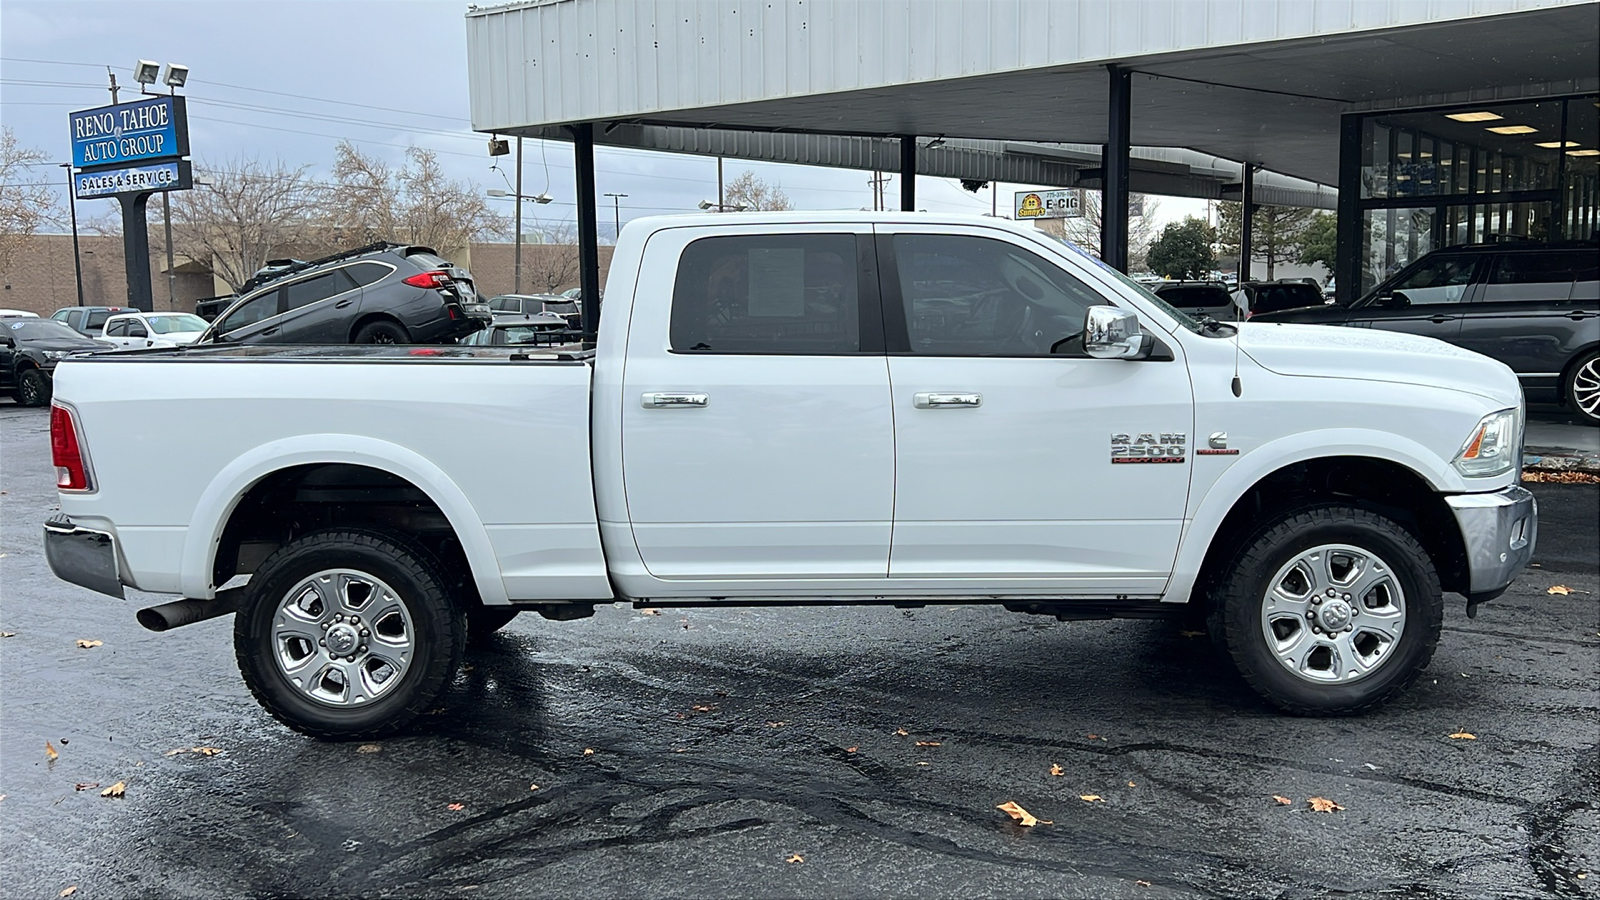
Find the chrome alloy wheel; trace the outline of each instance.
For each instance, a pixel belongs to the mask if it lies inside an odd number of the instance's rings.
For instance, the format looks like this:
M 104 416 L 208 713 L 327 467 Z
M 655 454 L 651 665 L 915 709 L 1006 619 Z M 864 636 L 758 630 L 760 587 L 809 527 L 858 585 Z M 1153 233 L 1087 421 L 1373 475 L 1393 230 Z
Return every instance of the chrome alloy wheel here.
M 1571 390 L 1572 395 L 1571 400 L 1576 407 L 1591 418 L 1600 419 L 1600 356 L 1596 356 L 1583 363 L 1573 375 Z
M 411 614 L 397 593 L 383 581 L 367 573 L 349 569 L 331 569 L 315 573 L 296 584 L 279 603 L 272 624 L 274 656 L 281 673 L 308 698 L 335 707 L 360 707 L 379 699 L 400 683 L 412 662 L 416 639 Z
M 1350 683 L 1372 674 L 1386 661 L 1402 636 L 1406 622 L 1404 593 L 1393 568 L 1370 551 L 1348 545 L 1328 544 L 1305 550 L 1278 570 L 1271 580 L 1262 605 L 1261 626 L 1269 650 L 1286 669 L 1303 679 L 1317 683 Z

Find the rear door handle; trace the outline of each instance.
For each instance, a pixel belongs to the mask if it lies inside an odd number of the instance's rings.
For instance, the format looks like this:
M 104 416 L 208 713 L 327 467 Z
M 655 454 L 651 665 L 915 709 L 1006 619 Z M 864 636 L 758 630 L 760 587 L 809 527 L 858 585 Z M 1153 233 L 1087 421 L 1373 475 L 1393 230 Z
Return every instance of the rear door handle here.
M 981 394 L 974 392 L 919 392 L 914 395 L 914 407 L 920 409 L 943 408 L 976 408 L 981 406 Z
M 1444 315 L 1435 315 L 1430 317 L 1429 321 L 1436 324 L 1443 323 L 1450 321 L 1454 321 L 1457 317 Z
M 347 299 L 340 301 L 335 304 L 335 308 L 343 309 L 349 306 L 353 302 L 353 298 L 351 299 Z
M 649 392 L 643 394 L 641 398 L 641 405 L 646 408 L 705 408 L 708 404 L 708 397 L 707 393 L 685 392 Z
M 1600 313 L 1582 312 L 1575 312 L 1568 315 L 1568 318 L 1578 322 L 1589 318 L 1593 318 L 1600 314 Z

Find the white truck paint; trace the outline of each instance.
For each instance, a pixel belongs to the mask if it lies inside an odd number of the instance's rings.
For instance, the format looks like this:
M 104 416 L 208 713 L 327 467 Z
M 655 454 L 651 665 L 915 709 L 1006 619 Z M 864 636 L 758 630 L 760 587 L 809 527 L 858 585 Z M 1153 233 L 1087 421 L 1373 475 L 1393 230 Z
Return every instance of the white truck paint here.
M 431 543 L 428 558 L 453 579 L 450 603 L 491 624 L 493 607 L 575 618 L 599 602 L 671 603 L 992 602 L 1069 619 L 1159 614 L 1223 589 L 1225 563 L 1259 531 L 1308 503 L 1374 511 L 1422 545 L 1439 584 L 1479 602 L 1500 593 L 1532 553 L 1536 512 L 1518 483 L 1522 400 L 1516 377 L 1504 365 L 1433 340 L 1397 334 L 1292 325 L 1197 326 L 1077 249 L 992 219 L 877 213 L 759 214 L 636 219 L 619 239 L 594 353 L 474 348 L 222 348 L 65 360 L 55 374 L 59 424 L 81 443 L 89 489 L 61 491 L 62 517 L 47 525 L 47 548 L 59 576 L 120 597 L 122 585 L 192 598 L 175 623 L 262 602 L 258 567 L 318 528 L 371 527 Z M 860 329 L 849 352 L 703 352 L 673 343 L 673 312 L 689 290 L 730 293 L 753 334 L 808 334 L 814 307 L 838 318 L 854 291 Z M 251 684 L 274 715 L 324 737 L 375 734 L 404 720 L 397 688 L 344 704 L 262 696 L 267 667 Z M 1101 358 L 1047 348 L 1085 326 L 1088 305 L 1136 315 L 1146 358 Z M 988 353 L 968 339 L 1005 317 L 1012 351 Z M 750 245 L 703 271 L 683 262 L 688 247 L 739 247 Z M 139 475 L 155 460 L 183 460 L 188 477 L 154 485 Z M 993 289 L 975 291 L 972 259 L 998 259 Z M 1324 711 L 1349 711 L 1376 701 L 1361 690 L 1322 703 Z M 1314 695 L 1290 697 L 1255 684 L 1282 707 L 1316 712 Z M 538 478 L 522 481 L 504 461 L 538 458 Z M 1429 603 L 1420 594 L 1408 602 L 1420 629 Z M 1351 669 L 1340 690 L 1379 680 Z M 1484 427 L 1478 463 L 1460 457 Z M 807 256 L 812 240 L 849 252 Z M 967 342 L 959 353 L 937 343 L 945 333 Z M 1147 455 L 1180 461 L 1118 463 Z

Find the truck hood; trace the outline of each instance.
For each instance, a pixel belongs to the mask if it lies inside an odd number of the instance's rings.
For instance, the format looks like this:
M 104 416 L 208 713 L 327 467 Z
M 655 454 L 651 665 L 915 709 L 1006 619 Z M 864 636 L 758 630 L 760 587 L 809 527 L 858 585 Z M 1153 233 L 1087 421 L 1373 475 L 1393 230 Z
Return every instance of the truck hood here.
M 1273 373 L 1290 376 L 1353 379 L 1428 386 L 1480 395 L 1509 408 L 1521 404 L 1520 382 L 1507 366 L 1487 357 L 1432 338 L 1401 333 L 1331 326 L 1249 322 L 1240 325 L 1238 339 L 1241 351 Z

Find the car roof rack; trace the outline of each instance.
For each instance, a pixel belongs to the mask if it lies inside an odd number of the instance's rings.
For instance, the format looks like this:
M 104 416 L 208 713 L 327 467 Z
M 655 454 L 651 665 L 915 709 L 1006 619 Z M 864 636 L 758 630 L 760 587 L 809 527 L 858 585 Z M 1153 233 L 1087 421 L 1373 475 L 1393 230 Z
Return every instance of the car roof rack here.
M 332 254 L 316 259 L 298 263 L 260 277 L 259 281 L 253 276 L 240 290 L 241 295 L 291 275 L 301 273 L 317 267 L 344 260 L 375 253 L 400 249 L 433 252 L 427 248 L 415 248 L 411 245 L 384 240 Z

